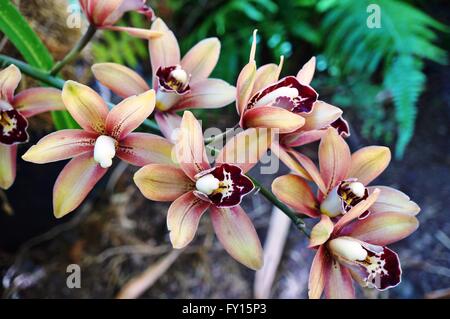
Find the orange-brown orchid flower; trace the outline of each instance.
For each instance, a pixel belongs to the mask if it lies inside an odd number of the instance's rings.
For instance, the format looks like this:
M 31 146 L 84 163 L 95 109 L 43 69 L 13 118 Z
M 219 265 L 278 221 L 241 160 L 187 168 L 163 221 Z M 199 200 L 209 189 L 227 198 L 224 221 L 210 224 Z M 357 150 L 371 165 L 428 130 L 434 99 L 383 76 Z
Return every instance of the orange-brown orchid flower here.
M 162 33 L 162 36 L 149 41 L 149 49 L 153 74 L 153 88 L 156 92 L 156 111 L 155 118 L 164 136 L 170 139 L 175 128 L 179 127 L 182 118 L 175 113 L 186 109 L 209 108 L 217 108 L 225 106 L 234 101 L 236 89 L 221 79 L 208 78 L 216 65 L 220 54 L 220 41 L 216 38 L 210 38 L 202 40 L 193 47 L 181 58 L 178 42 L 174 34 L 159 17 L 153 22 L 151 30 Z M 126 97 L 144 92 L 150 88 L 146 81 L 134 71 L 121 65 L 112 63 L 102 63 L 93 65 L 92 69 L 95 76 L 100 82 L 121 97 Z
M 14 93 L 21 79 L 21 74 L 19 69 L 15 65 L 11 65 L 0 72 L 0 188 L 7 189 L 13 184 L 16 174 L 16 157 L 18 144 L 24 143 L 28 141 L 28 136 L 27 129 L 28 123 L 27 119 L 35 115 L 48 111 L 65 109 L 61 99 L 61 91 L 53 88 L 31 88 L 23 91 L 16 95 Z
M 145 4 L 146 0 L 80 0 L 80 6 L 91 24 L 98 28 L 126 32 L 133 36 L 145 39 L 150 39 L 161 36 L 161 33 L 153 30 L 147 30 L 138 28 L 117 26 L 114 25 L 117 21 L 121 19 L 124 14 L 129 11 L 135 11 L 143 14 L 150 19 L 154 19 L 154 13 L 152 9 Z
M 69 213 L 77 208 L 111 165 L 115 156 L 131 164 L 141 166 L 151 163 L 173 163 L 171 159 L 172 144 L 164 138 L 152 134 L 132 132 L 153 112 L 155 104 L 155 95 L 153 89 L 128 98 L 109 110 L 105 101 L 91 88 L 73 81 L 66 81 L 62 93 L 62 99 L 68 111 L 83 129 L 75 129 L 61 130 L 48 135 L 43 138 L 23 155 L 24 160 L 40 164 L 73 158 L 64 168 L 58 177 L 53 190 L 53 204 L 55 216 L 59 218 Z
M 254 189 L 253 182 L 244 174 L 257 163 L 259 159 L 268 149 L 272 136 L 270 131 L 253 129 L 239 133 L 228 142 L 220 152 L 215 161 L 215 165 L 211 167 L 208 161 L 203 140 L 203 136 L 200 124 L 189 111 L 185 111 L 182 120 L 175 149 L 178 162 L 180 166 L 151 164 L 142 168 L 135 174 L 134 181 L 146 198 L 157 201 L 173 201 L 168 212 L 167 221 L 171 242 L 175 248 L 183 248 L 191 242 L 195 235 L 201 217 L 208 209 L 216 233 L 220 241 L 229 254 L 238 261 L 252 269 L 259 269 L 262 265 L 262 248 L 254 226 L 240 205 L 242 198 Z

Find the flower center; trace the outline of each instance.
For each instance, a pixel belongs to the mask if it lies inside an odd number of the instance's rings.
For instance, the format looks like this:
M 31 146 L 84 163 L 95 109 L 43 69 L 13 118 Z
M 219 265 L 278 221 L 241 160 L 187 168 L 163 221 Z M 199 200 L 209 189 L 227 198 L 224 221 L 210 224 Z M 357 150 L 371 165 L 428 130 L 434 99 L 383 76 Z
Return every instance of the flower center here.
M 255 105 L 255 107 L 260 106 L 270 105 L 274 103 L 277 99 L 283 97 L 291 99 L 292 98 L 296 97 L 300 94 L 299 93 L 297 89 L 292 87 L 280 87 L 261 98 Z
M 335 238 L 328 243 L 329 247 L 335 254 L 340 256 L 348 260 L 355 261 L 363 261 L 367 258 L 368 254 L 366 250 L 362 246 L 359 242 L 350 239 L 344 238 Z
M 172 92 L 180 94 L 186 93 L 189 89 L 189 83 L 190 77 L 188 73 L 183 69 L 182 69 L 180 65 L 172 66 L 162 68 L 161 66 L 158 70 L 156 74 L 159 79 L 159 83 L 163 91 Z
M 12 109 L 1 111 L 6 108 L 2 105 L 0 105 L 0 143 L 4 144 L 9 145 L 26 142 L 28 139 L 28 135 L 26 130 L 28 125 L 27 120 L 17 111 L 11 107 Z
M 109 136 L 101 135 L 96 140 L 94 148 L 94 160 L 103 168 L 109 168 L 112 164 L 112 159 L 114 158 L 116 151 L 116 143 L 117 143 L 115 139 Z
M 368 193 L 365 187 L 362 183 L 355 181 L 342 181 L 339 185 L 332 190 L 321 204 L 320 208 L 322 213 L 327 215 L 331 217 L 335 217 L 341 214 L 345 214 L 350 209 L 368 196 Z
M 220 181 L 211 174 L 207 174 L 207 175 L 200 177 L 196 182 L 196 189 L 202 193 L 208 195 L 210 195 L 220 187 Z

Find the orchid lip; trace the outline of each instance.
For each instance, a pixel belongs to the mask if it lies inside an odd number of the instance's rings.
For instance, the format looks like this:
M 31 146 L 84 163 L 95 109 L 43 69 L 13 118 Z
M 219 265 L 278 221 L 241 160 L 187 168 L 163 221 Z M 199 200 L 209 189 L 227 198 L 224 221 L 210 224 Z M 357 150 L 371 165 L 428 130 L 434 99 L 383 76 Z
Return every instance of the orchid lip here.
M 222 164 L 198 174 L 197 173 L 196 189 L 193 193 L 202 199 L 209 201 L 219 208 L 229 207 L 233 207 L 239 204 L 244 196 L 251 192 L 254 188 L 252 181 L 246 176 L 242 172 L 240 167 L 229 164 Z
M 7 145 L 11 145 L 15 144 L 24 143 L 28 141 L 28 135 L 27 131 L 28 123 L 27 119 L 18 111 L 12 108 L 10 109 L 2 111 L 0 108 L 0 142 Z M 1 105 L 4 110 L 5 106 Z
M 179 64 L 174 66 L 164 67 L 159 67 L 156 73 L 157 78 L 158 77 L 161 90 L 172 93 L 176 93 L 180 95 L 186 94 L 190 89 L 189 83 L 191 77 Z

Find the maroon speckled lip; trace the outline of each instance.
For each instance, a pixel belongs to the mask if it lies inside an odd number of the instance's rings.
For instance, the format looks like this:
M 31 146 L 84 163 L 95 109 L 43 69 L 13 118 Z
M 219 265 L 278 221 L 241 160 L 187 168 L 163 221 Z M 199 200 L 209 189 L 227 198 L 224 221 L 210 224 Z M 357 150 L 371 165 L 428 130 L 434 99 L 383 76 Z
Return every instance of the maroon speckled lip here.
M 0 112 L 0 143 L 9 145 L 27 142 L 28 140 L 28 135 L 27 130 L 28 122 L 17 110 L 11 109 L 13 110 L 4 111 Z
M 293 88 L 297 89 L 298 93 L 298 96 L 294 97 L 281 96 L 275 99 L 270 105 L 286 109 L 292 112 L 297 113 L 308 113 L 312 111 L 313 105 L 318 99 L 318 95 L 316 91 L 309 86 L 303 85 L 293 76 L 289 76 L 282 79 L 276 83 L 265 88 L 253 95 L 248 104 L 247 108 L 249 109 L 253 107 L 260 100 L 265 96 L 274 91 L 282 87 Z
M 159 84 L 164 91 L 169 92 L 177 93 L 181 95 L 185 94 L 190 90 L 189 81 L 186 83 L 182 83 L 180 82 L 172 76 L 172 72 L 180 66 L 170 66 L 168 67 L 159 67 L 156 73 L 159 81 Z

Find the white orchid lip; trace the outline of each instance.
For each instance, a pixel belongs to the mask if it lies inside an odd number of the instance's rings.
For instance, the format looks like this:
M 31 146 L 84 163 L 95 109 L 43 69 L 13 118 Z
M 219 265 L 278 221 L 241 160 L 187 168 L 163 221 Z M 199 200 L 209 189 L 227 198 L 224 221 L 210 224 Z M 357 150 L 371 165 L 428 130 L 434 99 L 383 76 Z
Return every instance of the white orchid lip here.
M 271 92 L 263 97 L 258 101 L 256 102 L 255 107 L 269 105 L 274 102 L 277 98 L 281 97 L 285 97 L 292 98 L 296 97 L 300 94 L 299 93 L 297 89 L 292 87 L 281 87 Z
M 211 174 L 207 174 L 199 178 L 196 182 L 196 189 L 200 192 L 207 195 L 210 195 L 220 187 L 220 181 Z
M 348 187 L 353 194 L 360 198 L 362 198 L 365 194 L 365 187 L 362 183 L 358 182 L 351 182 L 348 186 Z
M 368 254 L 367 252 L 358 241 L 346 238 L 339 237 L 332 240 L 328 244 L 333 253 L 351 261 L 363 261 L 367 258 Z
M 96 140 L 94 148 L 94 160 L 103 168 L 109 168 L 112 164 L 112 160 L 115 156 L 116 150 L 116 143 L 117 143 L 115 139 L 109 136 L 101 135 Z

